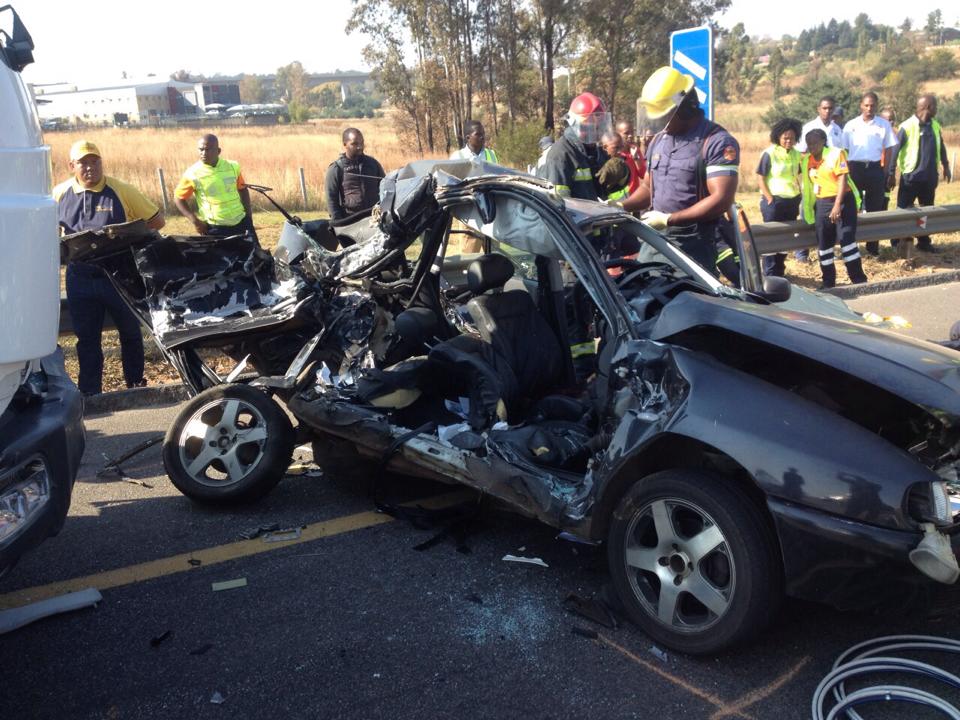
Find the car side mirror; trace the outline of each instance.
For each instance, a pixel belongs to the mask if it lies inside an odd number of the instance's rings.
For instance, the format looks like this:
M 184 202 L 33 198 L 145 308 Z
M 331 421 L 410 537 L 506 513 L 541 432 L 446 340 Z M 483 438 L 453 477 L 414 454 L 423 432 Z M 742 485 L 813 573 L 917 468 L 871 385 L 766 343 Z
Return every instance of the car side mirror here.
M 785 278 L 777 276 L 764 276 L 763 281 L 763 296 L 768 300 L 774 303 L 787 301 L 791 296 L 792 288 L 791 283 Z

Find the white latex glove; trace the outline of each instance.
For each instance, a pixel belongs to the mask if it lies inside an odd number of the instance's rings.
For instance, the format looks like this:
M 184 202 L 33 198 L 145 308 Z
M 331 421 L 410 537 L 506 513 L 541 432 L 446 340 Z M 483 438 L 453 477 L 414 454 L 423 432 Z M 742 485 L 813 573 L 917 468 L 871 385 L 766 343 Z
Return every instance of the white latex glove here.
M 653 210 L 651 210 L 644 213 L 641 217 L 641 221 L 654 229 L 661 230 L 667 228 L 669 216 L 671 214 Z

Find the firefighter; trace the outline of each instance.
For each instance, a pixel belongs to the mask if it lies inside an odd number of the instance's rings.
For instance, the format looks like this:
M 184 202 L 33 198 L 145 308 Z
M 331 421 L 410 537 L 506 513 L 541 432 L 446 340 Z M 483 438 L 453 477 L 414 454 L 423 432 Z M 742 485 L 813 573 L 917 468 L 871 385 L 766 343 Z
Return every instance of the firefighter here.
M 656 133 L 647 150 L 647 174 L 636 191 L 621 204 L 630 212 L 646 210 L 641 219 L 665 236 L 707 270 L 716 274 L 716 267 L 732 282 L 739 283 L 739 268 L 733 251 L 721 236 L 721 219 L 733 203 L 737 189 L 740 152 L 737 140 L 719 125 L 706 119 L 695 90 L 693 77 L 670 67 L 662 67 L 654 72 L 644 84 L 638 104 L 638 127 L 651 128 Z
M 538 175 L 552 183 L 560 196 L 598 201 L 602 194 L 596 179 L 596 174 L 607 158 L 599 146 L 601 137 L 612 130 L 611 117 L 598 97 L 586 91 L 572 100 L 566 119 L 567 126 L 561 136 L 549 149 L 543 166 L 538 169 Z

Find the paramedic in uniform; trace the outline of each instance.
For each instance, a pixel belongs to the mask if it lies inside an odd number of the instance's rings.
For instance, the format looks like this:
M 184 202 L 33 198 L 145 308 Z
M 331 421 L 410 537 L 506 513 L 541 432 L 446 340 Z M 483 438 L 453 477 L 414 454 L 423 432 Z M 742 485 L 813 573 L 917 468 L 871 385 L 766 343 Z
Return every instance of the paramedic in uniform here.
M 641 219 L 651 227 L 658 230 L 708 271 L 715 274 L 718 266 L 731 278 L 723 263 L 737 265 L 731 249 L 721 242 L 722 251 L 718 254 L 718 228 L 721 217 L 733 204 L 738 184 L 739 146 L 735 138 L 720 126 L 706 119 L 695 90 L 693 77 L 669 67 L 661 67 L 644 84 L 638 104 L 647 115 L 638 124 L 643 127 L 660 128 L 647 150 L 648 172 L 637 190 L 621 204 L 630 212 L 646 210 Z

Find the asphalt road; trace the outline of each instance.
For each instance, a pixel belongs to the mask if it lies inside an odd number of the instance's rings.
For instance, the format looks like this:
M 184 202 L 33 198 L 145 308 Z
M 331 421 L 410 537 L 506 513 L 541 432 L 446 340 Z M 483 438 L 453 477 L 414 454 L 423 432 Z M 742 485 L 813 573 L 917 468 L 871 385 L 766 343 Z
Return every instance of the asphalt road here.
M 932 286 L 873 295 L 865 295 L 846 302 L 858 312 L 872 312 L 884 317 L 898 315 L 909 321 L 912 327 L 897 331 L 919 339 L 934 340 L 948 340 L 951 326 L 960 319 L 960 283 L 946 283 Z
M 113 457 L 168 427 L 176 408 L 160 407 L 87 418 L 88 447 L 65 530 L 28 555 L 0 584 L 0 608 L 81 587 L 100 587 L 104 600 L 96 607 L 45 619 L 0 637 L 0 711 L 5 718 L 570 718 L 809 718 L 810 695 L 837 655 L 850 645 L 878 635 L 911 632 L 958 636 L 954 622 L 844 614 L 817 605 L 789 602 L 775 626 L 749 647 L 714 658 L 698 659 L 658 651 L 644 634 L 628 624 L 611 630 L 566 612 L 561 603 L 569 593 L 594 596 L 607 582 L 603 549 L 561 541 L 550 528 L 495 509 L 485 509 L 462 545 L 449 538 L 421 551 L 414 549 L 438 531 L 374 513 L 369 489 L 377 470 L 348 459 L 329 465 L 321 477 L 289 476 L 257 506 L 236 510 L 202 509 L 181 496 L 164 476 L 157 446 L 124 465 L 127 474 L 151 487 L 95 476 L 106 454 Z M 444 496 L 451 488 L 387 476 L 376 483 L 383 498 Z M 240 541 L 240 531 L 266 523 L 306 527 L 300 542 Z M 502 562 L 507 553 L 543 558 L 548 568 Z M 915 711 L 890 708 L 869 717 L 931 717 Z M 245 578 L 244 586 L 214 593 L 212 583 Z M 596 631 L 596 639 L 575 634 L 574 627 Z

